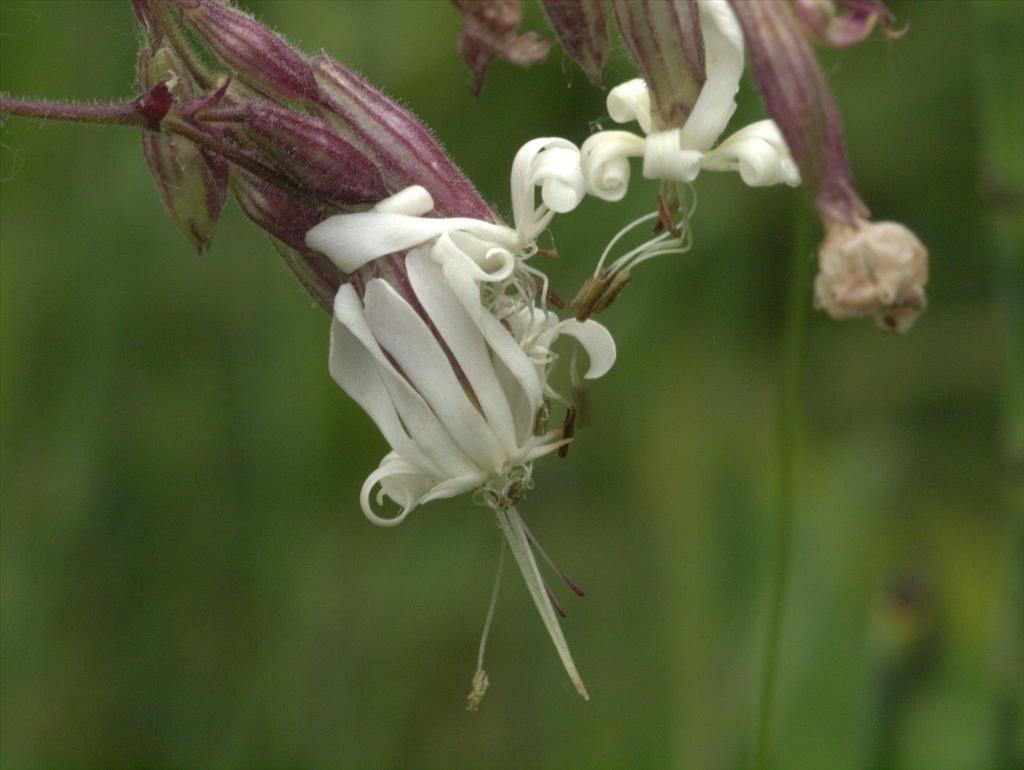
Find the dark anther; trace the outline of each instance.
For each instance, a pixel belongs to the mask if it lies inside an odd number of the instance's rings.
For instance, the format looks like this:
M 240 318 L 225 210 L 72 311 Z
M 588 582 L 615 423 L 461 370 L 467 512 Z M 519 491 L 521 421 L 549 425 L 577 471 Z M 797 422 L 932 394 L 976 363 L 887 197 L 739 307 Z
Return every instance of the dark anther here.
M 576 415 L 576 407 L 568 407 L 562 428 L 562 433 L 563 439 L 572 439 L 575 431 Z M 563 458 L 567 456 L 570 444 L 566 443 L 558 449 L 558 456 Z

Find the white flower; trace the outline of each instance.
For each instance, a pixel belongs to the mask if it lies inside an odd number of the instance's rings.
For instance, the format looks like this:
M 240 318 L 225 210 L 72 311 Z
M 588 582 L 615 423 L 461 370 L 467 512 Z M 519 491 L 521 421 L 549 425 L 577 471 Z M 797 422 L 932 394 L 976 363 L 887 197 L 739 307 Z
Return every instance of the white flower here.
M 343 284 L 335 297 L 329 368 L 334 379 L 370 416 L 392 448 L 361 488 L 361 505 L 368 519 L 381 526 L 396 526 L 419 504 L 472 491 L 493 510 L 563 663 L 578 691 L 587 697 L 533 556 L 534 543 L 514 504 L 532 484 L 532 461 L 570 442 L 562 429 L 543 430 L 550 402 L 564 399 L 548 385 L 549 374 L 559 356 L 552 350 L 559 336 L 574 337 L 590 358 L 585 378 L 601 377 L 615 363 L 615 343 L 605 328 L 593 321 L 561 320 L 546 308 L 546 278 L 525 262 L 537 250 L 534 241 L 555 214 L 575 208 L 586 193 L 576 146 L 562 139 L 539 139 L 525 144 L 515 159 L 511 178 L 515 228 L 469 218 L 432 218 L 433 201 L 424 187 L 409 187 L 365 212 L 333 216 L 310 230 L 305 240 L 349 274 L 360 270 L 358 281 Z M 400 510 L 390 518 L 376 510 L 389 498 Z
M 611 335 L 596 322 L 559 321 L 554 314 L 528 305 L 504 325 L 483 306 L 479 287 L 467 283 L 456 288 L 446 279 L 444 269 L 431 258 L 430 246 L 419 246 L 405 257 L 408 285 L 397 288 L 383 278 L 370 278 L 361 299 L 351 284 L 342 285 L 335 300 L 330 359 L 330 372 L 338 383 L 372 418 L 393 449 L 362 487 L 363 512 L 376 524 L 397 525 L 420 503 L 486 487 L 496 490 L 517 478 L 534 459 L 564 444 L 560 430 L 534 435 L 536 416 L 544 405 L 547 374 L 554 359 L 551 348 L 560 334 L 573 336 L 584 346 L 592 362 L 585 378 L 601 377 L 614 362 L 615 350 Z M 379 483 L 378 506 L 386 495 L 401 508 L 397 515 L 387 519 L 375 512 L 370 493 Z
M 589 193 L 608 201 L 622 199 L 630 177 L 628 158 L 643 157 L 643 174 L 645 178 L 679 182 L 693 182 L 702 170 L 715 171 L 738 170 L 745 183 L 751 186 L 765 186 L 783 183 L 793 186 L 800 184 L 799 172 L 774 120 L 764 120 L 750 124 L 714 147 L 736 109 L 735 99 L 744 66 L 744 43 L 737 19 L 726 0 L 699 0 L 700 25 L 705 44 L 706 80 L 689 116 L 681 128 L 652 132 L 651 102 L 647 84 L 641 79 L 634 79 L 612 89 L 607 98 L 608 113 L 616 123 L 637 122 L 647 137 L 640 137 L 625 131 L 600 132 L 588 138 L 581 148 L 582 167 Z

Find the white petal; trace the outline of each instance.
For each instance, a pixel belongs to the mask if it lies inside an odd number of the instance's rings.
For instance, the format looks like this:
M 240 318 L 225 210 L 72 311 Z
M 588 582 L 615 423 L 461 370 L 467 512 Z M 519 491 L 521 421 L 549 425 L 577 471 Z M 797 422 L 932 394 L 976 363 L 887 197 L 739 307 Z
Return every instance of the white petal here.
M 376 339 L 395 360 L 396 364 L 437 416 L 454 441 L 480 470 L 496 472 L 503 468 L 506 458 L 493 432 L 478 409 L 473 405 L 436 338 L 421 317 L 393 288 L 381 279 L 373 279 L 368 283 L 364 297 L 366 319 Z
M 422 216 L 433 210 L 434 202 L 429 192 L 423 187 L 419 185 L 413 185 L 403 189 L 391 196 L 380 201 L 372 207 L 374 211 L 384 213 L 395 213 L 413 216 Z
M 744 46 L 742 33 L 738 21 L 727 0 L 699 0 L 700 23 L 705 46 L 706 81 L 682 130 L 682 146 L 689 149 L 705 152 L 711 148 L 724 130 L 736 108 L 735 98 L 744 69 Z
M 532 599 L 553 642 L 566 671 L 580 695 L 586 699 L 589 697 L 573 660 L 560 626 L 544 587 L 544 583 L 535 560 L 529 538 L 526 533 L 519 515 L 514 507 L 507 510 L 497 512 L 497 518 L 523 576 Z
M 368 414 L 392 448 L 423 471 L 441 478 L 442 472 L 408 435 L 400 419 L 383 381 L 374 357 L 351 331 L 335 318 L 332 322 L 329 367 L 331 375 L 341 388 Z
M 568 319 L 561 322 L 553 329 L 545 333 L 542 344 L 549 347 L 559 335 L 567 335 L 575 338 L 587 353 L 590 365 L 584 377 L 588 379 L 599 378 L 609 371 L 616 359 L 616 345 L 611 335 L 603 325 L 590 319 L 580 322 L 574 319 Z
M 713 150 L 704 156 L 702 165 L 706 169 L 716 171 L 738 170 L 744 182 L 751 186 L 766 186 L 783 183 L 796 187 L 800 182 L 799 173 L 791 157 L 787 146 L 775 122 L 771 120 L 762 120 L 749 125 L 734 133 Z
M 313 227 L 306 235 L 307 245 L 329 257 L 341 270 L 350 273 L 372 260 L 388 254 L 403 251 L 436 238 L 443 233 L 454 230 L 466 230 L 504 245 L 516 245 L 515 233 L 508 228 L 469 218 L 427 218 L 396 213 L 369 211 L 350 214 L 335 215 Z
M 334 309 L 335 318 L 350 331 L 370 353 L 376 362 L 381 379 L 406 431 L 420 451 L 430 459 L 430 463 L 441 472 L 440 477 L 459 477 L 474 471 L 474 466 L 453 441 L 423 398 L 401 374 L 397 372 L 384 354 L 369 328 L 362 304 L 351 285 L 343 284 L 335 298 Z M 413 461 L 414 457 L 410 455 L 406 459 Z
M 458 478 L 446 480 L 435 485 L 419 500 L 421 504 L 440 499 L 447 499 L 476 489 L 482 485 L 486 480 L 482 473 Z
M 548 208 L 558 213 L 568 213 L 577 207 L 585 195 L 585 183 L 580 166 L 580 152 L 573 144 L 567 147 L 559 145 L 548 147 L 538 155 L 533 165 L 531 179 L 535 185 L 540 185 L 542 201 Z
M 510 276 L 516 266 L 516 256 L 508 249 L 483 241 L 469 233 L 456 231 L 441 235 L 432 246 L 431 256 L 439 265 L 454 260 L 459 263 L 468 262 L 472 264 L 471 271 L 475 281 L 491 282 L 502 281 Z
M 631 174 L 628 158 L 643 156 L 645 143 L 644 139 L 627 131 L 603 131 L 590 136 L 581 146 L 581 168 L 590 194 L 610 202 L 621 200 L 626 194 Z
M 410 281 L 417 297 L 469 381 L 487 420 L 502 446 L 507 456 L 512 456 L 517 450 L 512 413 L 507 397 L 499 382 L 488 349 L 478 328 L 454 294 L 443 274 L 441 267 L 432 261 L 424 251 L 409 254 L 406 261 Z
M 423 499 L 430 489 L 433 483 L 430 477 L 423 475 L 420 470 L 392 452 L 384 457 L 378 467 L 365 481 L 360 494 L 361 506 L 366 517 L 376 525 L 388 527 L 400 524 L 405 518 Z M 389 518 L 381 517 L 375 513 L 371 499 L 372 491 L 379 482 L 381 486 L 376 502 L 381 505 L 385 496 L 389 498 L 402 508 L 398 514 Z
M 528 142 L 521 147 L 514 159 L 511 174 L 511 194 L 514 220 L 521 244 L 526 244 L 535 239 L 547 226 L 555 211 L 564 212 L 572 210 L 582 199 L 585 192 L 585 184 L 579 165 L 579 150 L 570 142 L 562 138 L 542 137 Z M 540 185 L 545 206 L 537 207 L 534 187 Z
M 637 78 L 621 84 L 612 89 L 607 96 L 606 105 L 609 114 L 616 123 L 623 123 L 637 121 L 645 134 L 652 129 L 650 96 L 647 84 L 642 78 Z
M 692 182 L 698 176 L 701 166 L 701 153 L 694 150 L 684 150 L 682 143 L 682 131 L 678 128 L 649 134 L 646 139 L 644 153 L 643 174 L 645 178 L 673 181 Z
M 535 368 L 516 340 L 494 316 L 482 306 L 479 286 L 473 279 L 470 269 L 465 265 L 453 260 L 443 265 L 444 275 L 455 294 L 477 326 L 493 353 L 507 368 L 511 376 L 520 386 L 528 407 L 530 426 L 542 399 L 542 385 Z M 518 401 L 518 396 L 510 395 L 509 400 L 514 404 Z M 517 410 L 517 427 L 520 413 Z

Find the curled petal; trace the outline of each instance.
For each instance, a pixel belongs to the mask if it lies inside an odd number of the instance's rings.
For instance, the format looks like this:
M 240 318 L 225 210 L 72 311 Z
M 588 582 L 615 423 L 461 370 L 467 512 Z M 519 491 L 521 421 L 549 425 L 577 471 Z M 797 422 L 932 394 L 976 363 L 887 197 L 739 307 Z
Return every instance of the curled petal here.
M 568 213 L 577 207 L 585 195 L 585 184 L 579 162 L 580 153 L 577 148 L 550 147 L 539 155 L 534 165 L 532 177 L 534 184 L 541 186 L 541 200 L 549 209 L 557 213 Z
M 411 216 L 422 216 L 433 210 L 434 206 L 433 198 L 425 188 L 420 185 L 412 185 L 380 201 L 373 206 L 373 210 L 379 212 L 405 214 Z
M 428 218 L 386 212 L 370 211 L 332 216 L 311 229 L 306 236 L 307 245 L 329 257 L 343 271 L 351 273 L 372 260 L 428 242 L 449 231 L 465 230 L 481 238 L 514 249 L 517 243 L 514 231 L 504 227 L 468 218 Z
M 622 199 L 626 194 L 631 174 L 629 158 L 644 155 L 644 139 L 631 133 L 623 131 L 604 131 L 593 135 L 584 142 L 581 149 L 581 168 L 586 181 L 588 193 L 605 201 L 614 202 Z
M 566 335 L 575 338 L 587 353 L 590 364 L 588 370 L 583 376 L 587 379 L 596 379 L 607 373 L 614 364 L 617 354 L 614 339 L 605 327 L 596 321 L 588 320 L 581 322 L 573 318 L 559 322 L 554 331 L 555 336 Z
M 433 481 L 415 466 L 405 461 L 395 452 L 391 452 L 383 458 L 378 468 L 368 476 L 362 487 L 360 495 L 361 506 L 366 517 L 377 526 L 392 527 L 402 523 L 406 517 L 423 499 L 430 489 Z M 401 511 L 392 517 L 383 517 L 374 512 L 371 497 L 373 490 L 380 483 L 380 488 L 376 496 L 376 505 L 383 505 L 385 495 L 401 507 Z
M 606 101 L 607 110 L 612 119 L 617 123 L 638 122 L 645 134 L 652 130 L 651 107 L 650 95 L 646 82 L 641 78 L 636 78 L 614 87 L 608 94 Z
M 616 358 L 616 346 L 613 338 L 606 328 L 598 322 L 591 320 L 579 321 L 575 319 L 567 319 L 560 322 L 554 313 L 537 308 L 525 308 L 513 321 L 519 327 L 521 336 L 527 339 L 533 338 L 532 347 L 544 355 L 553 346 L 559 336 L 563 334 L 575 338 L 587 354 L 590 361 L 590 365 L 584 377 L 588 379 L 595 379 L 602 376 L 610 370 Z
M 702 168 L 714 171 L 727 171 L 738 170 L 744 182 L 752 187 L 767 186 L 783 183 L 792 186 L 800 185 L 800 176 L 776 124 L 770 120 L 763 120 L 749 125 L 734 133 L 713 150 L 702 158 Z
M 685 182 L 692 182 L 698 176 L 701 166 L 702 155 L 699 151 L 683 148 L 680 128 L 650 134 L 647 138 L 645 145 L 643 173 L 646 178 Z
M 455 231 L 442 234 L 437 240 L 431 250 L 431 255 L 435 262 L 441 265 L 456 263 L 468 272 L 476 282 L 496 282 L 504 280 L 510 276 L 516 265 L 516 257 L 511 251 L 480 240 L 467 233 Z
M 518 152 L 513 163 L 511 175 L 511 193 L 514 219 L 521 243 L 525 244 L 535 239 L 547 226 L 555 212 L 566 213 L 579 205 L 585 195 L 586 185 L 580 165 L 578 148 L 569 141 L 559 138 L 539 138 L 527 142 Z M 534 187 L 540 186 L 543 205 L 536 206 Z

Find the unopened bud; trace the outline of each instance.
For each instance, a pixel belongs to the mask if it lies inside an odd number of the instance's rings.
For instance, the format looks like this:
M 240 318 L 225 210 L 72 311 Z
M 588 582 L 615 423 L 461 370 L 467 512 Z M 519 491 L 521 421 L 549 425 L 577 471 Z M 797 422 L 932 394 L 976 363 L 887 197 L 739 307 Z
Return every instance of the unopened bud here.
M 818 252 L 819 272 L 815 282 L 815 303 L 836 320 L 871 315 L 882 330 L 906 334 L 926 305 L 925 286 L 928 279 L 928 255 L 926 249 L 913 232 L 901 224 L 893 222 L 861 222 L 852 227 L 836 222 L 830 223 L 826 236 Z
M 281 38 L 251 17 L 232 7 L 216 0 L 172 0 L 184 13 L 184 17 L 205 42 L 216 57 L 246 80 L 284 99 L 315 98 L 317 91 L 316 81 L 304 58 Z
M 203 151 L 192 142 L 179 136 L 144 130 L 142 138 L 144 154 L 167 211 L 177 226 L 201 253 L 209 246 L 218 217 L 226 199 L 228 168 L 223 159 Z M 191 82 L 183 64 L 170 47 L 160 47 L 152 56 L 147 48 L 140 53 L 139 75 L 141 85 L 151 93 L 158 89 L 191 97 Z
M 413 185 L 420 185 L 429 191 L 435 203 L 434 210 L 441 216 L 462 216 L 494 221 L 494 215 L 462 172 L 449 158 L 428 129 L 409 111 L 385 95 L 362 78 L 330 58 L 321 56 L 313 59 L 311 63 L 320 87 L 321 114 L 343 133 L 346 139 L 372 159 L 381 172 L 388 189 L 397 191 Z
M 306 251 L 305 234 L 326 217 L 324 212 L 302 201 L 246 170 L 236 166 L 232 171 L 231 187 L 243 211 L 258 227 L 298 251 Z
M 380 172 L 371 160 L 339 135 L 328 123 L 318 118 L 299 114 L 266 102 L 256 102 L 249 106 L 245 124 L 249 135 L 259 147 L 275 160 L 280 170 L 300 186 L 342 208 L 355 204 L 372 203 L 387 197 L 387 190 Z

